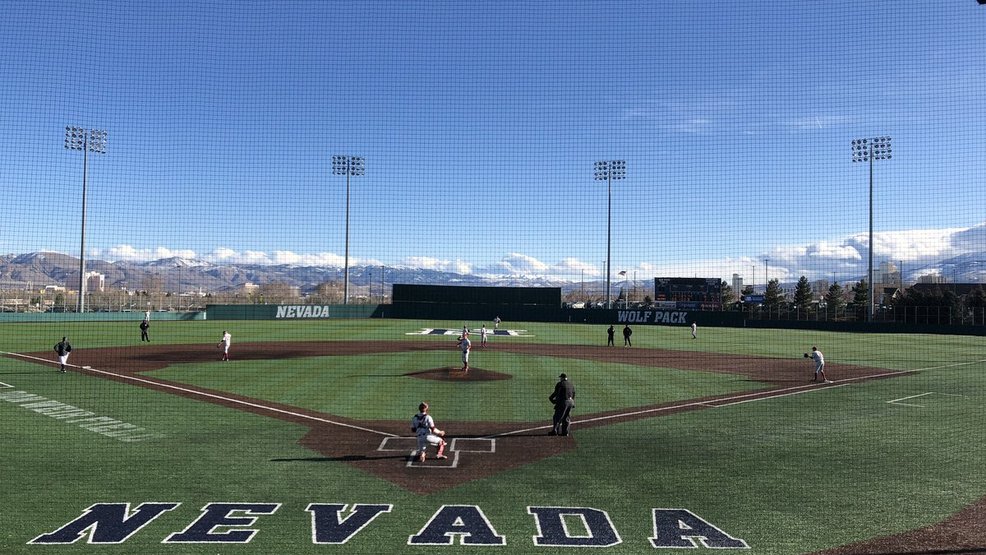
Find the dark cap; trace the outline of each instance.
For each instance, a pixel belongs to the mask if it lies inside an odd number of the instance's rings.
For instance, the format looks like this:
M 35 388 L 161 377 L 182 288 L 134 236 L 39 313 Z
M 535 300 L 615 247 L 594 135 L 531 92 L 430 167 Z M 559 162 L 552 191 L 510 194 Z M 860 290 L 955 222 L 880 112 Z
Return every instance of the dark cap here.
M 567 375 L 564 373 L 563 373 L 559 375 L 559 378 L 563 379 L 567 379 Z

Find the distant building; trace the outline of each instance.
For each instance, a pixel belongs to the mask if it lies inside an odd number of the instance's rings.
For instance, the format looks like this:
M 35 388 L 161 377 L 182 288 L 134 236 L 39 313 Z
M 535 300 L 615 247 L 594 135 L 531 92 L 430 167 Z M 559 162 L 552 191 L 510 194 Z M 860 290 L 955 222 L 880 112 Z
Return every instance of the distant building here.
M 810 284 L 811 286 L 814 297 L 817 299 L 823 298 L 828 292 L 830 287 L 830 282 L 827 280 L 821 279 L 823 280 L 816 280 Z
M 732 276 L 732 280 L 731 287 L 735 295 L 739 295 L 742 291 L 743 287 L 743 279 L 738 274 L 734 273 Z
M 945 283 L 945 277 L 940 274 L 926 274 L 918 277 L 918 284 L 941 284 Z
M 105 289 L 105 275 L 97 272 L 86 272 L 86 292 L 103 292 Z
M 902 283 L 901 273 L 897 266 L 892 262 L 884 262 L 880 264 L 875 276 L 874 280 L 877 286 L 877 290 L 879 290 L 880 286 L 887 287 L 901 287 Z
M 874 287 L 873 292 L 882 294 L 875 297 L 875 303 L 882 305 L 890 304 L 898 291 L 902 288 L 902 278 L 900 270 L 893 262 L 885 261 L 879 265 L 878 269 L 874 273 Z
M 259 285 L 250 282 L 246 282 L 241 285 L 237 291 L 246 294 L 256 293 L 259 289 Z

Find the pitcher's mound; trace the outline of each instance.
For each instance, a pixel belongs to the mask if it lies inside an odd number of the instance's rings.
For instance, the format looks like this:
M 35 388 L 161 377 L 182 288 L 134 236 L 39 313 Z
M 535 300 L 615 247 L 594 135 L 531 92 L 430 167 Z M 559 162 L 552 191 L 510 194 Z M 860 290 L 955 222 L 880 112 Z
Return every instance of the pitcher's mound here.
M 460 367 L 444 367 L 409 373 L 404 375 L 416 378 L 440 381 L 490 381 L 512 379 L 510 375 L 482 369 L 481 368 L 471 367 L 467 372 L 463 372 Z

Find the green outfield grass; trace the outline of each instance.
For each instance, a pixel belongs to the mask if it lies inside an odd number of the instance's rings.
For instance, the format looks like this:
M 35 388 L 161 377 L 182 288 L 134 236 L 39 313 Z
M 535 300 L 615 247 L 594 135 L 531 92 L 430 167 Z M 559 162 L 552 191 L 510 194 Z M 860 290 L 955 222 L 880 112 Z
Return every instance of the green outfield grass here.
M 140 387 L 0 357 L 0 396 L 18 390 L 137 426 L 157 436 L 130 444 L 24 408 L 21 404 L 0 399 L 2 495 L 0 506 L 0 553 L 190 553 L 571 553 L 571 548 L 534 547 L 535 525 L 528 506 L 593 507 L 607 512 L 623 542 L 597 550 L 602 553 L 712 553 L 709 549 L 652 549 L 651 508 L 684 508 L 750 544 L 743 553 L 779 554 L 805 553 L 934 524 L 986 495 L 984 426 L 986 415 L 986 348 L 981 337 L 857 334 L 792 330 L 700 329 L 698 342 L 683 328 L 637 326 L 634 346 L 795 358 L 816 343 L 830 362 L 919 371 L 891 379 L 860 382 L 794 395 L 578 430 L 576 450 L 429 495 L 418 495 L 298 445 L 307 427 Z M 297 359 L 275 363 L 248 362 L 187 364 L 155 371 L 155 377 L 357 419 L 405 420 L 423 397 L 433 402 L 438 421 L 493 420 L 511 422 L 546 421 L 551 415 L 545 401 L 560 368 L 572 375 L 579 391 L 578 415 L 757 389 L 763 386 L 732 376 L 494 352 L 498 342 L 605 344 L 605 326 L 505 322 L 500 328 L 526 329 L 531 337 L 494 338 L 494 348 L 474 354 L 474 365 L 512 375 L 511 380 L 477 383 L 430 382 L 403 377 L 408 370 L 455 365 L 455 351 Z M 312 322 L 151 322 L 154 344 L 214 344 L 226 328 L 237 343 L 271 341 L 452 341 L 447 337 L 405 335 L 422 327 L 462 328 L 463 322 L 337 320 Z M 181 502 L 121 545 L 27 545 L 30 540 L 74 520 L 94 503 Z M 45 351 L 67 334 L 77 349 L 123 345 L 141 349 L 136 322 L 88 324 L 6 324 L 0 330 L 0 350 L 19 353 Z M 161 544 L 168 535 L 186 529 L 209 502 L 280 503 L 276 513 L 258 519 L 256 537 L 247 545 Z M 438 509 L 447 505 L 478 505 L 507 544 L 501 547 L 407 546 L 408 537 L 420 531 Z M 313 545 L 308 503 L 393 504 L 393 508 L 344 545 Z

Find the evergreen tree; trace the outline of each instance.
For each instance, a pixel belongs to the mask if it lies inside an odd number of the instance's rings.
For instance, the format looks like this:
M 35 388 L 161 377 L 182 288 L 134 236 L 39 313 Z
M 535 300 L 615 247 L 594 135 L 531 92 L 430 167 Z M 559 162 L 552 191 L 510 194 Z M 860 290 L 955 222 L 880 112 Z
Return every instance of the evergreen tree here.
M 838 310 L 845 306 L 846 303 L 844 289 L 836 282 L 830 286 L 828 291 L 825 296 L 825 300 L 827 307 L 827 311 L 832 312 L 838 312 Z
M 807 278 L 805 276 L 801 276 L 796 286 L 794 297 L 794 303 L 799 310 L 807 310 L 811 305 L 813 298 L 813 293 Z
M 853 288 L 853 304 L 857 306 L 862 305 L 866 305 L 869 301 L 869 288 L 865 279 L 859 281 Z
M 721 294 L 720 296 L 723 309 L 730 305 L 734 302 L 735 298 L 734 292 L 733 292 L 731 287 L 724 279 L 721 283 Z
M 859 281 L 853 288 L 853 298 L 852 302 L 855 309 L 857 320 L 866 320 L 866 315 L 869 309 L 869 287 L 865 279 Z
M 768 282 L 765 293 L 764 302 L 765 307 L 770 310 L 775 310 L 779 309 L 784 300 L 784 294 L 780 287 L 778 279 L 773 279 Z

